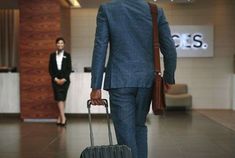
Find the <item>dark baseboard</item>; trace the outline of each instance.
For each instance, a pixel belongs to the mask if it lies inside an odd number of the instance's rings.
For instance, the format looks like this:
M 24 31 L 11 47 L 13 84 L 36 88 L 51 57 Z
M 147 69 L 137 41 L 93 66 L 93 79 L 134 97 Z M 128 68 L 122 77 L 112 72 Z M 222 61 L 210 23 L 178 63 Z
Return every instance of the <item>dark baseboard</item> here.
M 20 118 L 20 113 L 0 113 L 0 118 Z M 65 113 L 66 117 L 73 118 L 88 118 L 88 114 L 76 114 L 78 113 L 74 114 L 68 113 L 70 114 L 66 114 Z M 106 116 L 106 114 L 102 114 L 104 113 L 100 114 L 92 114 L 92 117 L 98 118 L 102 118 Z
M 66 117 L 73 118 L 88 118 L 88 114 L 66 114 Z M 106 114 L 104 113 L 100 114 L 92 114 L 92 117 L 98 118 L 102 118 L 106 117 Z
M 167 107 L 166 110 L 169 111 L 187 111 L 188 110 L 187 107 L 183 106 L 179 106 L 175 107 Z
M 20 114 L 18 113 L 0 113 L 0 117 L 20 117 Z

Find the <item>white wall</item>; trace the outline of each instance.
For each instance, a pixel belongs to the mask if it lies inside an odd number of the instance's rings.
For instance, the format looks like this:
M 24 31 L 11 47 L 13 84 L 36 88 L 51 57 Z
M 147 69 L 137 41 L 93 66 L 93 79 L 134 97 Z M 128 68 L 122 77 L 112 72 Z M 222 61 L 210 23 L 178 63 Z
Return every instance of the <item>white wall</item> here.
M 223 108 L 227 109 L 232 107 L 232 84 L 233 62 L 233 54 L 235 53 L 235 49 L 234 37 L 235 33 L 234 29 L 235 25 L 234 19 L 235 15 L 234 8 L 235 10 L 235 1 L 230 0 L 226 0 L 222 1 L 218 0 L 210 1 L 212 0 L 198 0 L 191 5 L 166 5 L 164 7 L 166 11 L 170 24 L 177 25 L 214 25 L 214 58 L 194 58 L 178 59 L 177 69 L 176 76 L 176 81 L 181 82 L 188 83 L 190 92 L 193 96 L 193 108 L 213 108 L 218 109 Z
M 92 52 L 94 43 L 96 20 L 97 9 L 71 9 L 71 48 L 73 69 L 79 72 L 83 72 L 83 67 L 90 66 L 91 64 Z
M 193 108 L 198 109 L 228 109 L 232 108 L 232 91 L 233 59 L 233 55 L 235 52 L 235 44 L 234 40 L 235 34 L 234 27 L 235 29 L 235 0 L 197 0 L 191 4 L 169 4 L 163 3 L 158 5 L 164 8 L 168 20 L 171 25 L 214 25 L 214 57 L 210 58 L 178 58 L 176 77 L 176 83 L 187 83 L 189 87 L 189 91 L 193 97 Z M 94 37 L 95 33 L 97 9 L 71 9 L 71 49 L 73 60 L 73 66 L 77 71 L 82 72 L 84 66 L 90 66 L 91 61 Z

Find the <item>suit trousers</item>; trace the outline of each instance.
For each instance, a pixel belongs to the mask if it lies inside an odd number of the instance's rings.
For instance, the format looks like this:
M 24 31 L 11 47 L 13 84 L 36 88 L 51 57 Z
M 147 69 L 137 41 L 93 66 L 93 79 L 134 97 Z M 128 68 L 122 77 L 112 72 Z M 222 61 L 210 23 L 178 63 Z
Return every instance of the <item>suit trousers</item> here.
M 151 94 L 152 88 L 118 88 L 109 90 L 110 99 L 111 117 L 113 122 L 118 144 L 124 144 L 130 147 L 132 152 L 133 158 L 147 158 L 148 153 L 147 134 L 146 117 L 149 111 L 150 104 L 151 100 Z

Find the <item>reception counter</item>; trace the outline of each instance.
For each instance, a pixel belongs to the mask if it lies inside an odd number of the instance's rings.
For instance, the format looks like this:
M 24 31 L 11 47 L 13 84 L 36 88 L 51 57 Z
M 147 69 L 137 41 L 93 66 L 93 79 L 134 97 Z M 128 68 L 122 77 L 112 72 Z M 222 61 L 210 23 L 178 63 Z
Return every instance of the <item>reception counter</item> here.
M 75 114 L 83 113 L 87 113 L 87 109 L 86 102 L 87 104 L 87 99 L 89 99 L 91 89 L 90 88 L 90 83 L 91 77 L 90 73 L 72 73 L 70 77 L 71 81 L 71 82 L 66 102 L 66 110 L 65 108 L 66 113 Z M 20 103 L 19 84 L 19 73 L 0 73 L 0 113 L 20 113 Z M 105 108 L 96 106 L 91 109 L 95 113 L 105 113 Z M 103 91 L 102 96 L 103 98 L 108 99 L 108 93 L 105 91 Z
M 17 73 L 0 73 L 0 113 L 19 113 L 20 111 L 20 103 L 19 86 L 19 74 Z
M 70 87 L 69 89 L 67 98 L 66 103 L 66 110 L 65 108 L 66 113 L 87 113 L 87 100 L 89 99 L 91 90 L 90 85 L 91 78 L 91 74 L 89 73 L 72 73 L 70 77 L 71 81 Z M 102 107 L 97 106 L 93 106 L 92 111 L 95 113 L 105 113 L 105 109 Z M 108 99 L 108 95 L 107 91 L 102 90 L 102 98 Z

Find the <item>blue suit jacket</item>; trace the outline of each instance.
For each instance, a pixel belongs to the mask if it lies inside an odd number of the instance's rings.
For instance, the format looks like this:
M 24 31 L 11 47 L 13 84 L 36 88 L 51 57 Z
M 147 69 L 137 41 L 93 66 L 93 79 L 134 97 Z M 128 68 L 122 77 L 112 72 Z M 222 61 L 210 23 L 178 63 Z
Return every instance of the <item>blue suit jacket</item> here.
M 101 89 L 108 45 L 110 43 L 110 51 L 105 76 L 104 89 L 131 87 L 139 87 L 148 88 L 152 86 L 154 77 L 153 49 L 152 26 L 152 19 L 149 6 L 144 0 L 114 0 L 100 6 L 97 17 L 97 24 L 94 48 L 92 62 L 92 73 L 91 88 L 96 89 Z M 159 7 L 158 12 L 159 38 L 161 52 L 164 57 L 164 79 L 167 83 L 174 84 L 174 73 L 176 66 L 176 51 L 174 43 L 172 39 L 168 23 L 166 20 L 163 10 Z

